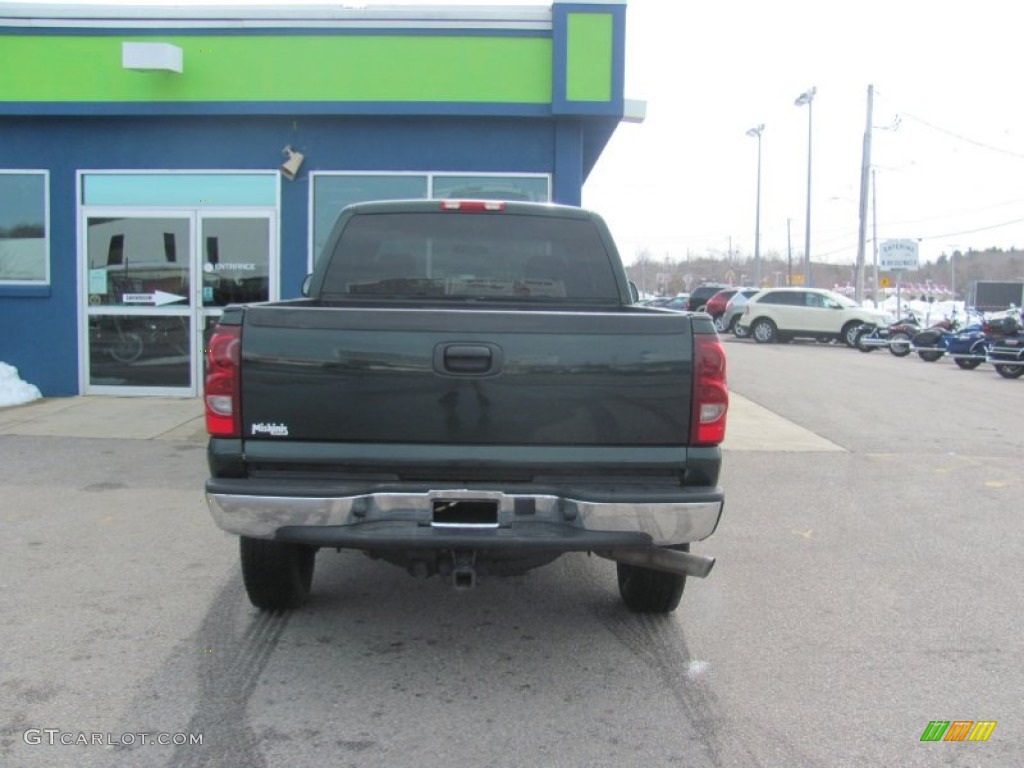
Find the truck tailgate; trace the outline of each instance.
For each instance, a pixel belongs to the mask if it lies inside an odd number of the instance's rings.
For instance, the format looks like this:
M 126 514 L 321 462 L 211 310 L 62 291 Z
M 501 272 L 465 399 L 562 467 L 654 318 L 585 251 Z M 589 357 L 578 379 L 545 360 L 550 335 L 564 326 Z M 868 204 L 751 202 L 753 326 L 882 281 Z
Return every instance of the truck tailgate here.
M 307 306 L 253 306 L 246 309 L 243 330 L 242 435 L 245 440 L 512 446 L 685 446 L 689 427 L 693 345 L 689 316 L 627 308 L 617 311 L 565 311 Z

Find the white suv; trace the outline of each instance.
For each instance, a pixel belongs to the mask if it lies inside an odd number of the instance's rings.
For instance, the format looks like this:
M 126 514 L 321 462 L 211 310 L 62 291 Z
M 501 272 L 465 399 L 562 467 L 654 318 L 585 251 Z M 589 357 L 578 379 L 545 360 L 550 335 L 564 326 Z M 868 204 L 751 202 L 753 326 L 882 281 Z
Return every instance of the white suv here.
M 855 345 L 856 331 L 861 324 L 886 325 L 893 320 L 883 311 L 864 308 L 846 296 L 823 289 L 790 287 L 766 289 L 751 297 L 744 306 L 743 314 L 737 325 L 742 333 L 748 333 L 759 343 L 783 341 L 798 337 L 814 338 L 820 340 L 839 340 L 851 347 Z

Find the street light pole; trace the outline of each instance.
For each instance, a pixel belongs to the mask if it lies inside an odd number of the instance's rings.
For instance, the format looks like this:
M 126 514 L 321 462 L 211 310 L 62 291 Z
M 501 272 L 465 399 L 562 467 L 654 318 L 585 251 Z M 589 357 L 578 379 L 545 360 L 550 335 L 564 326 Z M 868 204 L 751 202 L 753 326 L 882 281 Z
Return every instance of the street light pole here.
M 791 219 L 787 217 L 787 251 L 788 259 L 787 282 L 787 286 L 791 287 L 793 284 L 792 253 L 791 234 Z
M 757 179 L 756 202 L 754 258 L 755 266 L 755 287 L 761 287 L 762 277 L 761 271 L 760 248 L 760 219 L 761 197 L 761 138 L 765 125 L 761 124 L 746 131 L 746 136 L 756 137 L 758 149 L 757 156 Z
M 811 206 L 812 158 L 812 125 L 813 103 L 816 93 L 816 87 L 812 87 L 806 91 L 800 94 L 794 102 L 796 106 L 806 105 L 808 109 L 808 150 L 807 173 L 807 190 L 804 257 L 805 261 L 805 270 L 804 281 L 807 286 L 811 286 L 811 271 L 810 250 Z

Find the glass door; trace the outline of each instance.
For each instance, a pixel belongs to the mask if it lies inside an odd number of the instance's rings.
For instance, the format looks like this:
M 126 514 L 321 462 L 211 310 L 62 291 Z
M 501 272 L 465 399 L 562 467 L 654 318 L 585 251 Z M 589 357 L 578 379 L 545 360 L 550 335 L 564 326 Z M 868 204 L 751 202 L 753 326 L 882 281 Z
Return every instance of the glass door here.
M 194 389 L 192 364 L 193 268 L 194 216 L 188 212 L 142 212 L 135 210 L 128 215 L 91 211 L 83 220 L 87 335 L 84 346 L 86 392 L 104 393 L 192 394 Z
M 276 217 L 272 211 L 226 211 L 190 210 L 130 212 L 89 209 L 83 219 L 87 332 L 84 344 L 85 392 L 99 394 L 140 394 L 193 396 L 201 393 L 205 361 L 204 348 L 213 326 L 228 304 L 264 301 L 277 296 Z
M 199 261 L 196 284 L 200 290 L 195 302 L 198 309 L 197 325 L 202 335 L 199 349 L 206 349 L 208 339 L 225 305 L 266 301 L 277 296 L 275 248 L 276 239 L 274 215 L 264 212 L 214 212 L 202 211 L 199 217 Z M 198 387 L 201 391 L 205 370 L 205 355 L 199 354 Z

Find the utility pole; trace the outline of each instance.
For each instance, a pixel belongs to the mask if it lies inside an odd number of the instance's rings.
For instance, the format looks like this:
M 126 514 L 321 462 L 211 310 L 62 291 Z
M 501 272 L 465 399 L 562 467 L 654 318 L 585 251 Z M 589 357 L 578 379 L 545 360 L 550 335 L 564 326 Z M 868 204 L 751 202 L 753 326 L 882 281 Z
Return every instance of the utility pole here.
M 865 248 L 866 238 L 869 174 L 871 161 L 872 116 L 873 110 L 873 85 L 868 85 L 866 125 L 864 135 L 861 174 L 859 217 L 859 229 L 855 284 L 855 300 L 859 303 L 863 301 L 864 295 Z
M 872 223 L 873 233 L 872 237 L 873 249 L 873 285 L 874 283 L 873 297 L 876 307 L 879 303 L 879 271 L 878 248 L 877 217 L 877 186 L 876 182 L 875 169 L 872 167 L 871 174 L 872 202 Z
M 956 286 L 955 257 L 955 250 L 953 250 L 950 257 L 951 265 L 951 298 L 955 303 L 956 299 L 956 292 L 955 290 Z
M 787 241 L 788 263 L 787 282 L 787 286 L 792 286 L 792 255 L 791 232 L 791 225 L 792 219 L 787 217 Z

